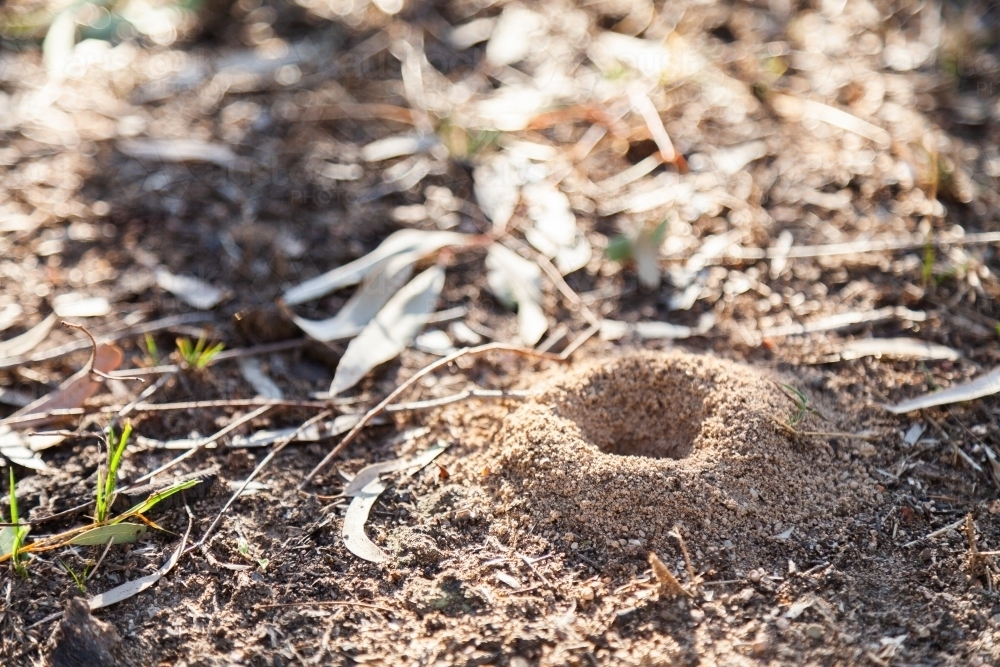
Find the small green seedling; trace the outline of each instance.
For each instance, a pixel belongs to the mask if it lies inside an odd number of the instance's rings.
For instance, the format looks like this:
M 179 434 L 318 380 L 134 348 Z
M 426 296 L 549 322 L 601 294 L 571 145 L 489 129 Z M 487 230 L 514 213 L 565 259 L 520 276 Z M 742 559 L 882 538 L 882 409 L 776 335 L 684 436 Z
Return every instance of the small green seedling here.
M 219 342 L 209 348 L 205 337 L 201 335 L 196 344 L 192 344 L 189 338 L 183 337 L 178 338 L 176 341 L 178 353 L 187 366 L 199 369 L 205 368 L 224 348 L 224 343 Z
M 77 588 L 81 594 L 86 594 L 86 583 L 91 565 L 88 563 L 80 573 L 77 573 L 64 562 L 60 558 L 59 563 L 63 567 L 73 580 Z
M 933 277 L 933 269 L 936 258 L 936 254 L 934 246 L 929 241 L 924 248 L 922 268 L 922 285 L 926 288 L 929 286 Z
M 661 278 L 659 264 L 659 255 L 661 246 L 668 227 L 668 221 L 664 219 L 654 227 L 646 227 L 642 229 L 634 236 L 619 235 L 610 240 L 604 254 L 611 260 L 621 262 L 630 261 L 634 262 L 639 281 L 645 288 L 654 289 L 659 286 Z
M 154 337 L 150 334 L 146 332 L 144 340 L 147 353 L 154 366 L 160 365 L 160 358 L 157 346 Z
M 808 397 L 802 392 L 796 388 L 788 384 L 781 384 L 782 387 L 792 394 L 791 398 L 795 402 L 797 409 L 796 413 L 789 418 L 789 424 L 793 427 L 801 423 L 810 412 L 816 412 L 809 405 Z
M 23 577 L 27 577 L 27 569 L 22 557 L 21 552 L 24 540 L 31 527 L 24 525 L 20 525 L 16 493 L 16 482 L 13 469 L 9 467 L 9 479 L 10 525 L 0 530 L 0 556 L 9 556 L 15 572 Z
M 119 439 L 116 435 L 113 426 L 109 426 L 107 439 L 108 453 L 108 459 L 105 469 L 99 467 L 97 473 L 97 482 L 95 496 L 96 506 L 95 519 L 97 523 L 104 523 L 109 517 L 109 511 L 114 499 L 117 480 L 117 473 L 119 468 L 132 431 L 131 422 L 127 422 Z

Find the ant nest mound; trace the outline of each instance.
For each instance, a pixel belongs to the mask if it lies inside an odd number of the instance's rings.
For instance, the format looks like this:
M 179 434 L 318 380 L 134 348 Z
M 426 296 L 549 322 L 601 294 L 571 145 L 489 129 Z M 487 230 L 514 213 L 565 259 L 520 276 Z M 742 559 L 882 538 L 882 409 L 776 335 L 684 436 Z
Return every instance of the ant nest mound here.
M 707 356 L 682 353 L 643 352 L 597 361 L 555 377 L 541 396 L 508 416 L 499 435 L 499 446 L 492 448 L 495 489 L 501 505 L 512 516 L 535 526 L 535 532 L 564 543 L 563 547 L 614 555 L 616 549 L 645 554 L 648 549 L 674 551 L 667 534 L 677 525 L 693 548 L 748 566 L 764 565 L 780 554 L 782 533 L 793 527 L 798 539 L 833 513 L 849 511 L 848 484 L 830 469 L 836 454 L 826 443 L 798 442 L 777 422 L 786 421 L 795 408 L 774 382 L 752 368 Z

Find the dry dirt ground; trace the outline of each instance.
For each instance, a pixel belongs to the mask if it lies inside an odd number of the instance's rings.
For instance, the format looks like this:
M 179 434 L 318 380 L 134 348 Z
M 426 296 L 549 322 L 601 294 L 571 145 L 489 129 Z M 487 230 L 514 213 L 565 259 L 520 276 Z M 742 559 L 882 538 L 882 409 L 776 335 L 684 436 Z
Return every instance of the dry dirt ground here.
M 129 415 L 140 436 L 124 458 L 123 484 L 182 455 L 162 443 L 207 436 L 250 414 L 258 393 L 241 362 L 254 358 L 287 400 L 185 459 L 161 478 L 218 466 L 214 490 L 188 499 L 196 541 L 267 450 L 236 439 L 266 429 L 298 426 L 324 406 L 344 414 L 364 412 L 438 355 L 411 347 L 333 402 L 325 395 L 347 343 L 306 340 L 274 301 L 290 286 L 362 256 L 402 227 L 492 235 L 544 268 L 541 304 L 553 352 L 584 341 L 565 364 L 501 352 L 460 360 L 420 380 L 401 400 L 442 398 L 472 387 L 511 390 L 507 397 L 384 414 L 300 492 L 299 483 L 336 443 L 337 437 L 285 447 L 208 538 L 147 591 L 90 615 L 77 601 L 154 572 L 178 546 L 190 519 L 181 504 L 149 515 L 163 530 L 109 550 L 82 593 L 67 571 L 94 567 L 103 547 L 78 547 L 33 554 L 23 578 L 4 565 L 0 580 L 0 663 L 127 665 L 453 664 L 458 665 L 1000 665 L 999 477 L 1000 405 L 996 396 L 895 417 L 882 406 L 960 383 L 999 366 L 1000 7 L 993 3 L 845 1 L 502 3 L 339 0 L 209 2 L 194 12 L 167 3 L 133 2 L 131 14 L 80 4 L 76 48 L 43 62 L 44 4 L 17 2 L 1 6 L 6 34 L 0 58 L 0 317 L 4 342 L 41 323 L 66 294 L 108 299 L 109 313 L 73 320 L 122 345 L 126 370 L 154 366 L 139 326 L 181 315 L 150 334 L 165 364 L 178 336 L 205 336 L 240 352 L 207 368 L 176 373 L 147 398 L 149 403 L 217 402 Z M 113 413 L 159 377 L 150 371 L 145 385 L 113 378 L 60 428 L 68 437 L 39 455 L 47 472 L 15 466 L 18 503 L 36 538 L 85 523 L 87 511 L 42 521 L 91 498 L 103 451 L 99 435 Z M 514 342 L 525 333 L 487 280 L 482 247 L 438 253 L 448 275 L 437 306 L 447 317 L 430 325 L 463 346 L 470 338 Z M 394 476 L 371 512 L 366 532 L 390 560 L 366 563 L 343 545 L 344 479 L 370 463 L 413 455 L 439 442 L 449 446 L 433 464 L 410 476 Z M 80 334 L 59 327 L 34 349 L 0 363 L 0 416 L 48 392 L 87 363 L 86 345 L 58 354 Z M 561 194 L 592 254 L 563 278 L 530 239 L 546 218 L 519 187 L 533 181 Z M 952 359 L 920 360 L 857 353 L 852 341 L 900 336 L 949 347 Z M 222 289 L 221 301 L 202 311 L 163 287 L 163 269 Z M 330 318 L 349 299 L 351 288 L 293 307 L 302 318 Z M 678 324 L 667 332 L 613 324 L 584 339 L 594 322 Z M 649 238 L 661 220 L 668 221 L 650 280 Z M 632 238 L 632 258 L 604 251 Z M 402 136 L 404 148 L 374 141 Z

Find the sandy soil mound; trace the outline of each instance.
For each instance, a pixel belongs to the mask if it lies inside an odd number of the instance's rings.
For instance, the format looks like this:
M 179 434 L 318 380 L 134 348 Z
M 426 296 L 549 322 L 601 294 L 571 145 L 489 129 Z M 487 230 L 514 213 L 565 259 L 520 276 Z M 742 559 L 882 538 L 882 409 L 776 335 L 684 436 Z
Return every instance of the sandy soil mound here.
M 775 543 L 790 536 L 782 534 L 790 526 L 806 531 L 824 517 L 848 511 L 864 491 L 833 472 L 834 454 L 829 448 L 812 448 L 780 426 L 796 409 L 774 381 L 749 367 L 705 356 L 648 352 L 600 360 L 556 378 L 540 398 L 509 416 L 493 451 L 497 474 L 496 492 L 509 509 L 524 508 L 537 522 L 552 523 L 571 549 L 591 544 L 635 551 L 666 548 L 667 533 L 677 524 L 698 550 L 699 559 L 722 550 L 741 567 L 774 565 Z

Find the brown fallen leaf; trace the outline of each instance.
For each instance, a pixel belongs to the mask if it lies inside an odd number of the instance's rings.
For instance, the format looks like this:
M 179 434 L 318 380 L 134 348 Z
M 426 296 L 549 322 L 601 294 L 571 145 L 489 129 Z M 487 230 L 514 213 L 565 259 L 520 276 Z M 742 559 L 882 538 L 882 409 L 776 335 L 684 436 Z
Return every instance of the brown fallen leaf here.
M 103 383 L 103 379 L 91 371 L 96 371 L 106 374 L 119 368 L 124 358 L 122 350 L 114 343 L 103 343 L 97 347 L 93 366 L 88 365 L 62 383 L 59 388 L 16 412 L 0 424 L 8 424 L 17 431 L 48 424 L 60 418 L 45 414 L 55 410 L 76 408 L 81 406 L 96 393 Z M 39 414 L 38 419 L 31 419 L 30 415 Z

